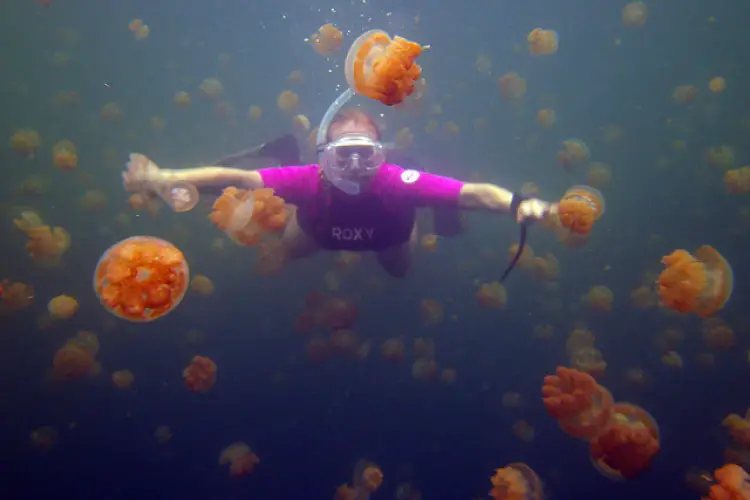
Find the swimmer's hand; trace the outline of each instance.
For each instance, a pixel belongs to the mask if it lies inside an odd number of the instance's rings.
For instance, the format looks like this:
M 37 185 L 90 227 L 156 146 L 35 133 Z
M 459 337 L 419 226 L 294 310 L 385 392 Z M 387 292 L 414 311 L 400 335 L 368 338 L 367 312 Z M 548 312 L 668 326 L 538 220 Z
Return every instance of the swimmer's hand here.
M 538 199 L 533 198 L 522 201 L 519 205 L 517 212 L 517 223 L 530 223 L 544 220 L 548 217 L 557 213 L 557 204 L 551 204 Z
M 155 192 L 158 188 L 165 180 L 165 176 L 158 166 L 146 156 L 136 153 L 131 153 L 125 170 L 122 174 L 124 189 L 129 192 Z

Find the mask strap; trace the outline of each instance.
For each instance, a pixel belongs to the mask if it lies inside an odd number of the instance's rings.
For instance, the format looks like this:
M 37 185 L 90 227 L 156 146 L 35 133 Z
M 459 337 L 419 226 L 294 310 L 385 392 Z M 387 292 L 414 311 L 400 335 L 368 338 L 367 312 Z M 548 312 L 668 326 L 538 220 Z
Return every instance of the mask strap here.
M 516 265 L 520 258 L 524 250 L 527 237 L 527 226 L 525 222 L 520 224 L 520 231 L 518 247 L 516 252 L 511 261 L 501 276 L 500 283 L 504 282 Z M 513 193 L 510 207 L 510 211 L 513 217 L 517 220 L 518 212 L 521 203 L 527 199 L 526 197 L 518 193 Z

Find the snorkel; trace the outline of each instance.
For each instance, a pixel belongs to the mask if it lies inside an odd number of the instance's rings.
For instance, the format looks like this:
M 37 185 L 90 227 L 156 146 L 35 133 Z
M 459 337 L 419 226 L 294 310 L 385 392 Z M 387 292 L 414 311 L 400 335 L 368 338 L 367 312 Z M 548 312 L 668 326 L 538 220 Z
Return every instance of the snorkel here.
M 335 116 L 341 109 L 354 95 L 354 91 L 349 87 L 331 104 L 321 120 L 318 130 L 316 141 L 316 151 L 319 156 L 327 142 L 328 130 L 332 121 Z M 333 185 L 342 191 L 350 195 L 359 195 L 361 188 L 359 183 L 344 178 L 339 174 L 333 172 L 325 168 L 321 165 L 325 176 Z

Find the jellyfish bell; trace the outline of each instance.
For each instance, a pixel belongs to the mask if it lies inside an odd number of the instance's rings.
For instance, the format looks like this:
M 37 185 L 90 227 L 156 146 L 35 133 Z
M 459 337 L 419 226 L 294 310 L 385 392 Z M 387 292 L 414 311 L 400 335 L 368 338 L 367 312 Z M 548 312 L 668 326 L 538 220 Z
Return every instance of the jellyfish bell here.
M 239 202 L 234 210 L 232 215 L 228 221 L 226 230 L 230 233 L 236 232 L 247 226 L 251 221 L 254 210 L 254 197 L 251 192 L 248 198 L 244 201 Z
M 199 200 L 199 194 L 197 188 L 193 185 L 189 183 L 180 181 L 181 182 L 169 183 L 160 188 L 157 192 L 164 202 L 171 207 L 174 212 L 186 212 L 192 210 L 197 204 Z

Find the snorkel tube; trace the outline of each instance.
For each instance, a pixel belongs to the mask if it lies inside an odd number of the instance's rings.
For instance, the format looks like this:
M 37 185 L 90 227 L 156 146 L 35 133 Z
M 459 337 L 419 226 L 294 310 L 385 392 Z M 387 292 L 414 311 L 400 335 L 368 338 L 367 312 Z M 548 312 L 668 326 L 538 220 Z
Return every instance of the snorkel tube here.
M 354 92 L 351 88 L 347 88 L 329 107 L 322 119 L 319 126 L 316 141 L 316 151 L 319 156 L 327 143 L 328 129 L 334 117 L 340 110 L 353 96 Z M 321 166 L 327 179 L 336 187 L 342 191 L 350 195 L 357 195 L 360 191 L 360 185 L 353 181 L 342 178 L 340 175 L 327 171 L 323 165 Z
M 500 283 L 504 282 L 516 265 L 520 258 L 524 250 L 527 237 L 527 226 L 526 222 L 519 222 L 520 231 L 518 247 L 515 254 L 503 273 L 499 281 Z M 525 196 L 517 193 L 513 193 L 510 209 L 510 213 L 517 219 L 518 215 L 518 210 L 521 203 L 527 199 Z

